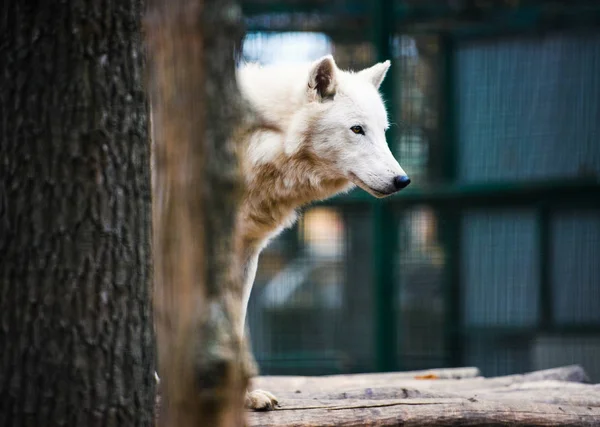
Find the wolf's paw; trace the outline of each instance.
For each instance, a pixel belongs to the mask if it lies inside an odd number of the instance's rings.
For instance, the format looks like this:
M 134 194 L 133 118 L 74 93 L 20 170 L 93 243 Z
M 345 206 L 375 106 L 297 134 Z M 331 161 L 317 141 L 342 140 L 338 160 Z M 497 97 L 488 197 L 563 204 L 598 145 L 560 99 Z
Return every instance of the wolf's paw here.
M 274 395 L 267 391 L 257 389 L 259 390 L 248 391 L 246 394 L 245 404 L 246 408 L 251 409 L 258 411 L 267 411 L 275 409 L 276 406 L 278 406 L 278 400 Z

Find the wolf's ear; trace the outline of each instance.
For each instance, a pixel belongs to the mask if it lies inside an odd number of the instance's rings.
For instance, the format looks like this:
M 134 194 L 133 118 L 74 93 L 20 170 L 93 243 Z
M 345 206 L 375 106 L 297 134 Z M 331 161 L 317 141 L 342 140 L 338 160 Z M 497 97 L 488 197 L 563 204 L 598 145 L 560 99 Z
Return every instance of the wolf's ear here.
M 317 100 L 321 100 L 331 98 L 335 95 L 337 85 L 336 76 L 337 67 L 333 58 L 330 54 L 314 62 L 309 73 L 308 90 L 310 95 L 316 95 Z
M 390 61 L 386 60 L 371 67 L 363 70 L 357 74 L 365 78 L 369 81 L 378 89 L 383 81 L 390 66 Z

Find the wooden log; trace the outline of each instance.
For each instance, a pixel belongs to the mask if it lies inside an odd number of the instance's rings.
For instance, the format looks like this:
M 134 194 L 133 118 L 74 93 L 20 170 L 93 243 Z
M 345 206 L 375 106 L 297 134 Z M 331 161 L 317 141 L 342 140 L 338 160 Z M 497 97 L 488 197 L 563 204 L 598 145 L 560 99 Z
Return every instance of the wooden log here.
M 586 384 L 587 376 L 581 367 L 570 366 L 525 374 L 493 378 L 469 377 L 461 379 L 419 380 L 413 379 L 424 375 L 423 371 L 398 373 L 313 377 L 260 377 L 254 382 L 259 386 L 277 392 L 282 407 L 272 413 L 266 414 L 256 413 L 250 414 L 249 426 L 393 426 L 499 425 L 532 426 L 600 426 L 600 385 Z
M 600 408 L 524 402 L 500 402 L 471 400 L 441 399 L 399 399 L 395 400 L 333 400 L 309 405 L 310 401 L 286 409 L 282 409 L 267 413 L 249 413 L 249 426 L 276 427 L 301 426 L 305 427 L 364 426 L 382 427 L 405 426 L 502 426 L 506 425 L 517 426 L 600 426 Z
M 578 365 L 572 365 L 568 366 L 536 371 L 521 375 L 516 375 L 516 377 L 521 377 L 525 381 L 531 381 L 554 380 L 574 382 L 589 383 L 590 379 L 584 369 Z
M 284 386 L 309 384 L 314 381 L 334 379 L 337 381 L 343 378 L 353 382 L 363 382 L 367 383 L 380 380 L 391 381 L 402 379 L 413 379 L 420 376 L 434 375 L 441 379 L 456 379 L 475 378 L 480 376 L 480 372 L 478 368 L 474 367 L 466 367 L 462 368 L 454 368 L 426 370 L 385 373 L 365 373 L 361 374 L 312 376 L 261 376 L 255 378 L 255 384 L 259 385 L 266 381 L 271 386 L 275 384 Z
M 442 398 L 459 398 L 466 399 L 470 398 L 492 400 L 527 400 L 532 402 L 566 404 L 584 406 L 595 406 L 600 407 L 600 387 L 592 385 L 559 381 L 542 381 L 529 383 L 517 384 L 500 388 L 473 390 L 438 391 L 434 389 L 424 390 L 394 386 L 358 388 L 341 391 L 318 391 L 303 392 L 299 390 L 293 391 L 283 391 L 277 394 L 285 408 L 286 403 L 309 398 L 315 400 L 357 400 L 361 399 L 374 400 L 397 399 Z
M 431 373 L 446 372 L 446 378 L 451 377 L 452 370 L 442 370 L 422 371 L 376 374 L 363 374 L 303 377 L 268 376 L 255 378 L 252 387 L 270 390 L 278 396 L 282 396 L 291 391 L 312 392 L 329 392 L 355 390 L 359 388 L 377 388 L 393 386 L 400 388 L 454 392 L 458 390 L 476 390 L 498 388 L 533 381 L 554 380 L 578 382 L 589 382 L 588 377 L 584 370 L 579 366 L 574 365 L 529 373 L 490 378 L 466 376 L 459 380 L 453 379 L 421 380 L 416 378 Z M 467 369 L 473 370 L 477 368 L 461 368 L 465 373 Z M 441 374 L 439 378 L 444 378 Z

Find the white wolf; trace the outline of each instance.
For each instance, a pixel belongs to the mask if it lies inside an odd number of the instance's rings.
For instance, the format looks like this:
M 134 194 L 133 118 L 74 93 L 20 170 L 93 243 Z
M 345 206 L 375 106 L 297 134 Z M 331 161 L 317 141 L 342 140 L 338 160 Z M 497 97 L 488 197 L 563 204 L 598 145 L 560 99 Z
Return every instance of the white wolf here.
M 330 55 L 304 66 L 275 67 L 243 66 L 238 70 L 237 79 L 243 96 L 252 106 L 260 119 L 261 126 L 247 135 L 243 172 L 247 187 L 239 213 L 235 234 L 244 274 L 244 289 L 241 313 L 240 333 L 243 334 L 247 306 L 256 272 L 259 255 L 270 239 L 295 222 L 297 209 L 310 202 L 324 199 L 349 189 L 356 185 L 376 197 L 385 197 L 407 186 L 411 181 L 393 156 L 386 141 L 385 132 L 389 125 L 384 104 L 378 90 L 390 66 L 389 60 L 356 73 L 339 69 Z M 278 402 L 270 392 L 255 390 L 247 395 L 247 406 L 256 409 L 271 409 Z

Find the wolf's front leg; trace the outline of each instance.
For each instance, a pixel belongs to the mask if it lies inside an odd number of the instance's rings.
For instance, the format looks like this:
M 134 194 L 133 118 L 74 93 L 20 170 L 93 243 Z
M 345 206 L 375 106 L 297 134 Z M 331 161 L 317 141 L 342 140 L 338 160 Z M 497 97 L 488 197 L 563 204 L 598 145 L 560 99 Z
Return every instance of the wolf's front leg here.
M 255 278 L 257 269 L 260 250 L 251 251 L 246 252 L 248 255 L 243 264 L 244 277 L 243 279 L 244 285 L 241 312 L 240 336 L 245 336 L 245 320 L 247 312 L 247 308 L 252 288 Z M 264 390 L 254 390 L 246 392 L 245 406 L 250 409 L 265 411 L 274 409 L 278 404 L 277 398 L 269 392 Z M 252 372 L 254 377 L 257 371 L 255 360 L 250 350 L 249 339 L 246 336 L 248 348 L 247 356 L 248 372 Z

